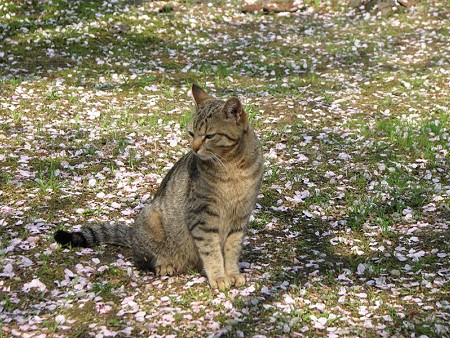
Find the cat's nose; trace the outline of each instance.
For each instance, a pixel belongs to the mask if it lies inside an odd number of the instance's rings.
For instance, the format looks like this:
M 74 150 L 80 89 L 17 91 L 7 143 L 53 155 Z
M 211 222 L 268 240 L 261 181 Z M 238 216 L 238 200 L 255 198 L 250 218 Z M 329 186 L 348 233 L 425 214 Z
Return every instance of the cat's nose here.
M 196 153 L 198 152 L 201 147 L 201 143 L 202 145 L 201 141 L 197 140 L 194 140 L 192 143 L 192 150 Z

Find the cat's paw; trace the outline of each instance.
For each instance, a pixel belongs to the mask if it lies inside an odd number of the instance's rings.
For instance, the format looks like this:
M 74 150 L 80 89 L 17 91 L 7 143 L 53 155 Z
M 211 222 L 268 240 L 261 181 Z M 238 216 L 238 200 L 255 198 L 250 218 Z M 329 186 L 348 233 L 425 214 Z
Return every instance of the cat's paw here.
M 246 282 L 245 274 L 239 273 L 235 273 L 237 274 L 232 274 L 228 275 L 228 276 L 231 281 L 232 285 L 237 286 L 235 287 L 243 286 Z
M 159 265 L 155 267 L 155 271 L 156 275 L 161 276 L 172 276 L 175 272 L 173 265 L 169 264 L 167 265 Z
M 220 277 L 216 278 L 210 278 L 209 281 L 210 286 L 215 289 L 219 289 L 219 291 L 225 291 L 225 290 L 230 288 L 231 284 L 232 284 L 230 279 L 227 277 Z

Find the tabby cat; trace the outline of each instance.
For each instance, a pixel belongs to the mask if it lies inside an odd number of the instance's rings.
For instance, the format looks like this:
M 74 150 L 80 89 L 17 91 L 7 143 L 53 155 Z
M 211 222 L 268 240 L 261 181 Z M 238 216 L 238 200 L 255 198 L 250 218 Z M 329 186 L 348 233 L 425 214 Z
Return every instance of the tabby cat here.
M 189 269 L 203 270 L 207 277 L 211 287 L 223 290 L 233 285 L 240 286 L 245 283 L 245 276 L 240 273 L 238 263 L 244 232 L 255 204 L 263 172 L 263 158 L 259 142 L 249 123 L 248 118 L 240 101 L 233 96 L 225 102 L 214 98 L 194 84 L 191 91 L 196 104 L 196 110 L 188 127 L 192 150 L 179 160 L 171 169 L 163 180 L 152 201 L 142 209 L 132 227 L 121 225 L 85 226 L 78 232 L 56 231 L 55 240 L 62 245 L 90 247 L 103 243 L 131 247 L 136 265 L 141 268 L 153 270 L 159 275 L 168 275 L 185 272 Z

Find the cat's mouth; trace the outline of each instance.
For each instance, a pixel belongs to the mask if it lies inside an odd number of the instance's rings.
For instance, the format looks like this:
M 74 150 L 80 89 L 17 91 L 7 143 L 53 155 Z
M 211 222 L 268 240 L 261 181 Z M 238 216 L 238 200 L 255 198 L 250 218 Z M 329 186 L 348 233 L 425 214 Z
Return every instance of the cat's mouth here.
M 215 162 L 223 163 L 220 156 L 211 151 L 200 149 L 200 150 L 196 152 L 194 150 L 194 153 L 197 157 L 200 160 L 206 162 L 217 163 Z
M 207 152 L 201 151 L 199 151 L 195 152 L 194 150 L 194 154 L 201 160 L 206 161 L 210 160 L 214 157 L 213 154 L 208 154 Z
M 209 163 L 209 165 L 214 166 L 218 165 L 220 167 L 225 168 L 226 166 L 227 161 L 217 154 L 210 152 L 194 152 L 194 153 L 200 161 L 207 163 Z

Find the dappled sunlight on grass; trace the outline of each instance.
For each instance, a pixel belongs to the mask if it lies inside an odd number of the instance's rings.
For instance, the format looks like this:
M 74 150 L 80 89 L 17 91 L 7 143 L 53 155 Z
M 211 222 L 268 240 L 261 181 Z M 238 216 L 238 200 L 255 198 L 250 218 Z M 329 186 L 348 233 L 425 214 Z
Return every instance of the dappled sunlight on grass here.
M 385 15 L 328 1 L 298 1 L 300 11 L 278 13 L 242 13 L 239 1 L 210 4 L 186 1 L 161 9 L 156 1 L 51 1 L 5 1 L 0 4 L 0 308 L 0 336 L 158 336 L 171 335 L 190 336 L 415 336 L 440 337 L 450 334 L 449 322 L 450 114 L 448 105 L 450 41 L 448 8 L 438 1 L 421 2 Z M 239 96 L 260 138 L 265 154 L 266 168 L 261 192 L 245 239 L 241 267 L 249 279 L 244 287 L 221 293 L 210 289 L 204 277 L 194 270 L 185 275 L 160 278 L 135 268 L 130 261 L 130 252 L 116 248 L 64 249 L 54 244 L 53 233 L 58 229 L 75 230 L 85 224 L 131 223 L 142 205 L 150 200 L 168 169 L 189 149 L 185 128 L 194 108 L 189 89 L 196 82 L 217 97 Z

